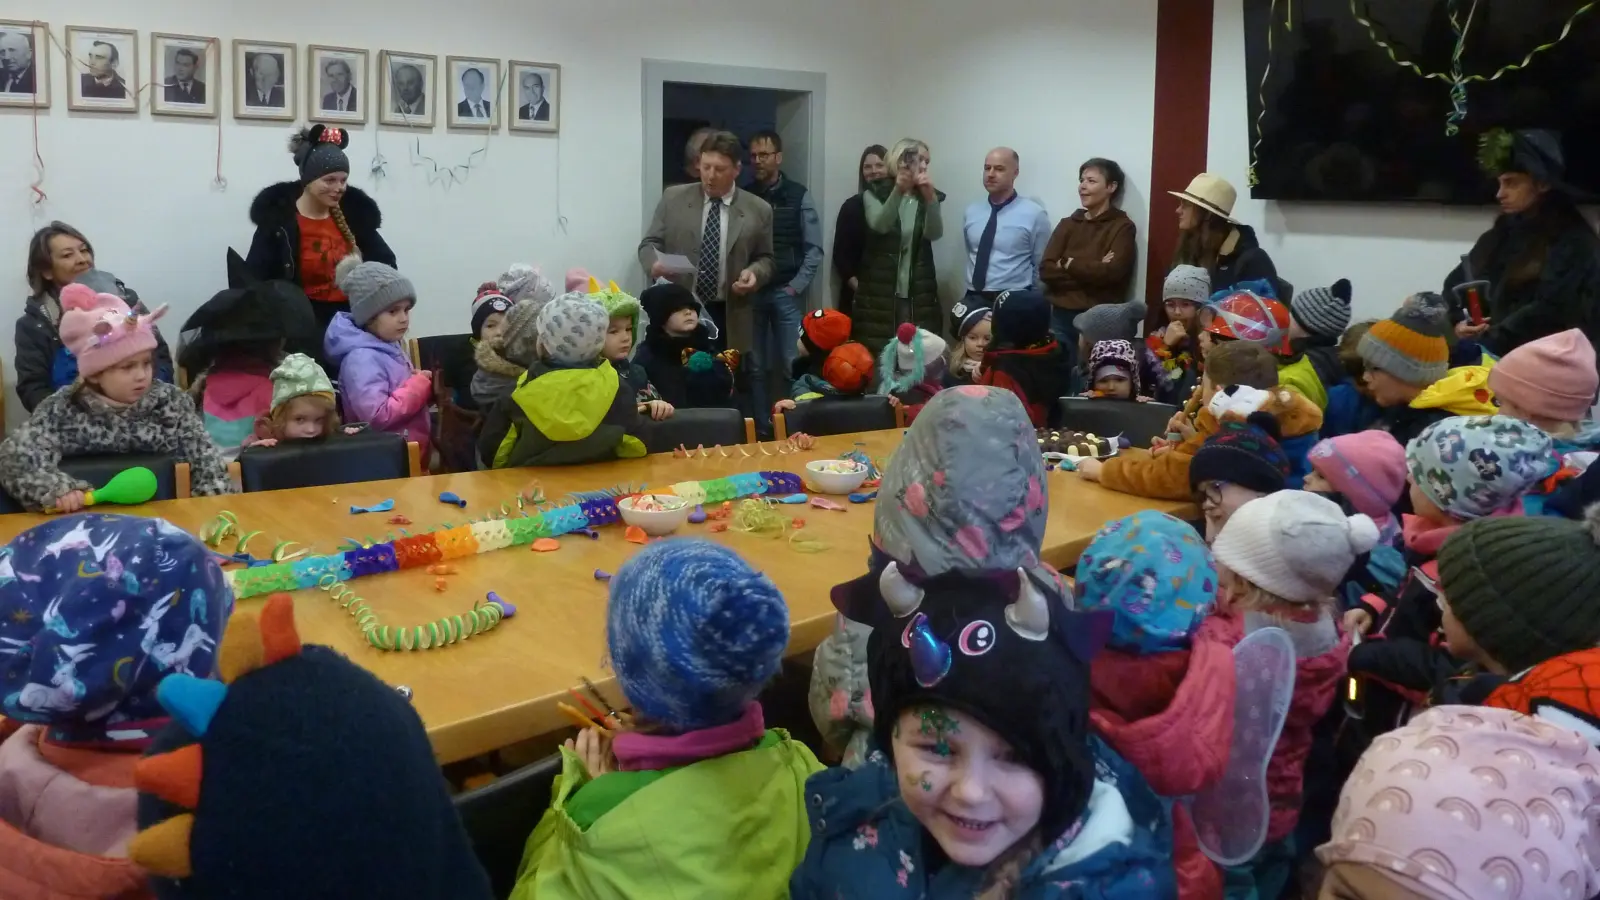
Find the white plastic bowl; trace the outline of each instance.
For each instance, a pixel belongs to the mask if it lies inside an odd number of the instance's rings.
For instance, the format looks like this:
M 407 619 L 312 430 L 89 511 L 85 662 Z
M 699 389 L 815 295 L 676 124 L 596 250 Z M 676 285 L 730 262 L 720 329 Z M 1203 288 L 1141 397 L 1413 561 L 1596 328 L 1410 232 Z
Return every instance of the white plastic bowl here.
M 856 490 L 867 479 L 869 472 L 865 465 L 847 460 L 831 459 L 811 461 L 806 466 L 806 483 L 815 492 L 830 494 L 848 494 Z M 827 471 L 825 467 L 852 466 L 854 471 L 843 472 Z
M 631 526 L 638 526 L 649 536 L 662 536 L 671 534 L 686 523 L 694 507 L 682 498 L 671 495 L 646 495 L 664 508 L 660 510 L 635 509 L 636 497 L 627 497 L 617 502 L 624 523 Z

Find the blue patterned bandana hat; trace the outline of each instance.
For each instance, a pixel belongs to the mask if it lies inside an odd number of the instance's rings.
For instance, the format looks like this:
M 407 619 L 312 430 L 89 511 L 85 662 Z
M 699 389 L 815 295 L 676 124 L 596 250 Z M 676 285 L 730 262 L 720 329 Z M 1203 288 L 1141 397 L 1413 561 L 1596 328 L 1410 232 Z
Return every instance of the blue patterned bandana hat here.
M 772 581 L 726 547 L 697 538 L 652 542 L 623 564 L 611 579 L 607 619 L 608 652 L 622 692 L 641 717 L 680 733 L 728 724 L 738 718 L 779 670 L 789 635 L 788 605 Z
M 1078 561 L 1074 589 L 1077 609 L 1112 611 L 1114 618 L 1108 646 L 1139 655 L 1185 649 L 1214 604 L 1218 578 L 1212 552 L 1192 526 L 1167 514 L 1148 510 L 1107 523 L 1094 537 Z
M 1442 511 L 1460 520 L 1471 520 L 1515 508 L 1522 495 L 1560 468 L 1549 436 L 1535 426 L 1504 416 L 1448 417 L 1429 426 L 1407 445 L 1406 456 L 1409 478 Z
M 116 515 L 87 514 L 58 518 L 23 532 L 0 549 L 0 713 L 16 721 L 49 725 L 53 739 L 95 741 L 120 739 L 118 725 L 165 717 L 155 698 L 156 685 L 168 674 L 185 673 L 208 678 L 215 663 L 216 643 L 232 610 L 234 597 L 213 554 L 199 540 L 161 519 Z
M 573 368 L 593 366 L 600 357 L 609 323 L 609 315 L 600 302 L 586 293 L 574 292 L 555 297 L 539 311 L 536 327 L 540 349 L 555 365 Z

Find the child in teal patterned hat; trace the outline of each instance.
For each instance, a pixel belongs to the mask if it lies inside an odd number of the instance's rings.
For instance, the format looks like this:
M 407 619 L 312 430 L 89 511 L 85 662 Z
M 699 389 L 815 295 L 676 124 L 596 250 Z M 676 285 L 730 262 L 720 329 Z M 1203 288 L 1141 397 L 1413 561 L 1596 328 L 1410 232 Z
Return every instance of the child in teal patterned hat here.
M 1156 793 L 1165 797 L 1189 797 L 1214 785 L 1225 773 L 1234 722 L 1235 676 L 1230 630 L 1221 620 L 1211 620 L 1218 575 L 1211 552 L 1193 527 L 1169 515 L 1149 510 L 1106 523 L 1078 560 L 1074 602 L 1080 610 L 1110 610 L 1114 617 L 1108 645 L 1091 663 L 1091 718 L 1097 733 L 1142 774 Z M 1192 821 L 1182 804 L 1174 804 L 1174 865 L 1181 896 L 1221 896 L 1222 884 L 1218 871 L 1199 849 Z
M 1521 420 L 1498 416 L 1451 417 L 1432 424 L 1407 446 L 1406 455 L 1414 512 L 1433 521 L 1451 520 L 1458 523 L 1516 509 L 1523 494 L 1556 471 L 1557 465 L 1550 436 Z

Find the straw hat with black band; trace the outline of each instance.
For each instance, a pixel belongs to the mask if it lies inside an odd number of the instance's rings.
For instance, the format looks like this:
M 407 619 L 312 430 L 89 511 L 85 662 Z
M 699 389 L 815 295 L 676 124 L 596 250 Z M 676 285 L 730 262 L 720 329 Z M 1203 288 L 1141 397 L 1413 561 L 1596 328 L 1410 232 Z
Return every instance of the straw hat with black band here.
M 1184 190 L 1167 192 L 1173 196 L 1188 202 L 1220 218 L 1229 225 L 1239 225 L 1238 221 L 1231 216 L 1237 197 L 1236 189 L 1226 180 L 1218 175 L 1204 172 L 1195 176 Z M 1226 256 L 1234 250 L 1239 238 L 1238 229 L 1231 229 L 1228 237 L 1219 250 L 1219 256 Z

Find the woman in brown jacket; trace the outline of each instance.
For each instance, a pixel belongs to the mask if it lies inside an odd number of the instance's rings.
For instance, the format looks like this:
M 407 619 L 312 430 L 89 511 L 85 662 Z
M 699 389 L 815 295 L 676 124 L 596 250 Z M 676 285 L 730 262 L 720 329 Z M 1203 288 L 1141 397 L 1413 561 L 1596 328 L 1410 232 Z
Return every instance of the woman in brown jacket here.
M 1084 310 L 1099 304 L 1124 302 L 1134 276 L 1137 255 L 1136 226 L 1116 204 L 1123 192 L 1124 173 L 1115 161 L 1096 157 L 1080 165 L 1079 196 L 1083 207 L 1058 223 L 1044 251 L 1040 274 L 1053 305 L 1052 329 L 1073 372 L 1070 390 L 1075 393 L 1083 389 L 1077 370 L 1078 334 L 1072 320 Z

